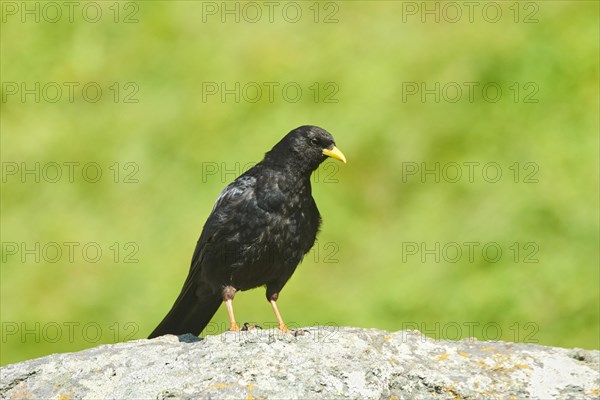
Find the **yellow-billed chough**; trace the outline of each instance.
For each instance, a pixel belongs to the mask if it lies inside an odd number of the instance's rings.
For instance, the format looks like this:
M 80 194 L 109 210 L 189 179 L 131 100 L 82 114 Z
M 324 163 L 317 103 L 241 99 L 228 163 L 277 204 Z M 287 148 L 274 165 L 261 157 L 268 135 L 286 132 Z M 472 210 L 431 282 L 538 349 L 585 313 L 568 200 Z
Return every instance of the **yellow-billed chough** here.
M 204 329 L 223 301 L 226 303 L 232 330 L 238 330 L 233 311 L 232 301 L 237 290 L 242 291 L 265 285 L 267 299 L 271 304 L 281 330 L 288 331 L 275 304 L 279 293 L 305 255 L 313 245 L 322 220 L 311 193 L 310 175 L 329 156 L 346 163 L 345 156 L 336 147 L 332 134 L 316 126 L 302 126 L 291 131 L 267 153 L 262 161 L 240 176 L 223 190 L 205 224 L 193 254 L 190 270 L 181 292 L 168 314 L 148 338 L 152 338 L 163 335 L 191 333 L 197 336 Z

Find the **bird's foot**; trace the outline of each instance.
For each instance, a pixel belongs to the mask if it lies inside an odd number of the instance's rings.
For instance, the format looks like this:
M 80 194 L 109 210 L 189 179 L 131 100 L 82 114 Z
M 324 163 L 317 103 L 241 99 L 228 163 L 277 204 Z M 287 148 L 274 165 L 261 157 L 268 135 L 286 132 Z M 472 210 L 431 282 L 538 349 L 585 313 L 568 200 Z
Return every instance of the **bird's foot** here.
M 230 327 L 229 331 L 236 332 L 236 331 L 240 331 L 240 327 L 238 326 L 236 322 L 232 322 L 230 323 Z
M 295 337 L 303 335 L 306 331 L 306 333 L 310 332 L 308 330 L 300 329 L 289 329 L 284 325 L 280 325 L 279 329 L 284 333 L 288 333 L 293 335 Z
M 242 331 L 247 331 L 251 329 L 261 329 L 263 328 L 259 325 L 255 324 L 250 325 L 248 322 L 245 322 L 242 327 L 241 330 Z
M 293 334 L 294 337 L 298 337 L 299 336 L 304 335 L 304 333 L 309 333 L 309 331 L 304 329 L 295 329 L 288 332 L 292 334 Z

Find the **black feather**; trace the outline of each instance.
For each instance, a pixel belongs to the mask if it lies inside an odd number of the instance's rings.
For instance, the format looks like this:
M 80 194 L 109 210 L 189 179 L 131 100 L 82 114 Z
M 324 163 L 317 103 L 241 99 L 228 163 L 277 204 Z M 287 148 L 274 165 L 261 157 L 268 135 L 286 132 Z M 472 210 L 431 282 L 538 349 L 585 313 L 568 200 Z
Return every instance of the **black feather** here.
M 224 287 L 231 286 L 238 290 L 246 290 L 265 285 L 267 289 L 267 299 L 281 290 L 305 255 L 314 243 L 322 220 L 311 193 L 310 175 L 326 158 L 322 149 L 332 149 L 335 145 L 332 135 L 320 128 L 312 126 L 302 126 L 290 132 L 266 154 L 263 160 L 227 186 L 219 196 L 198 240 L 187 279 L 179 296 L 169 313 L 152 333 L 150 339 L 167 333 L 174 334 L 192 333 L 197 336 L 204 329 L 220 305 Z

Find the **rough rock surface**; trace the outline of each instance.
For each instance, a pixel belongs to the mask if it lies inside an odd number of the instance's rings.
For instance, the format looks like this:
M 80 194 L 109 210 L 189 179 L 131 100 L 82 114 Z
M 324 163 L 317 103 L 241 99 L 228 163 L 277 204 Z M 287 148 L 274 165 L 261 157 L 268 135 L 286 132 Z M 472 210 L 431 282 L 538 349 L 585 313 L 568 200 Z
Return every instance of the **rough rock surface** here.
M 153 340 L 141 340 L 102 346 L 75 353 L 57 354 L 3 367 L 0 371 L 0 397 L 11 399 L 165 399 L 212 398 L 329 399 L 344 398 L 359 399 L 502 398 L 540 398 L 592 399 L 600 397 L 599 351 L 547 347 L 538 345 L 495 342 L 433 340 L 416 331 L 390 332 L 352 328 L 314 327 L 299 336 L 284 334 L 277 330 L 253 330 L 241 332 L 229 332 L 202 340 L 190 335 L 176 336 L 167 335 Z

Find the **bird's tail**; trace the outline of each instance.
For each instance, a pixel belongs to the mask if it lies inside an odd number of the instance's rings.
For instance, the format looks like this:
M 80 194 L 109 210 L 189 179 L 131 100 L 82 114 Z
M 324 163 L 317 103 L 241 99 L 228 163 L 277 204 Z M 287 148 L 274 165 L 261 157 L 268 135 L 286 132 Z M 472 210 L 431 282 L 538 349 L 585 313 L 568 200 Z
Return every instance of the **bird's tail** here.
M 221 296 L 212 292 L 209 288 L 199 287 L 193 284 L 186 282 L 180 294 L 168 314 L 149 336 L 150 339 L 167 334 L 182 335 L 180 334 L 190 333 L 197 336 L 202 332 L 218 309 L 222 301 Z

